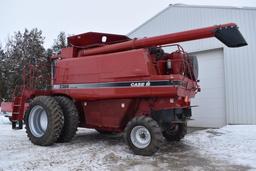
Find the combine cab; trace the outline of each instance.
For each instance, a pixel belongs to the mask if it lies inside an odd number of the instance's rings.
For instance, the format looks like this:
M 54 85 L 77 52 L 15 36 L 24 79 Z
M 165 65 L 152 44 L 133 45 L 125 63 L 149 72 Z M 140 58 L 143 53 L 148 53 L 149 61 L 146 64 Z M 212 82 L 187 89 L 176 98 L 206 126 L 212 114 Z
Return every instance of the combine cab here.
M 185 136 L 187 129 L 187 120 L 192 116 L 190 101 L 200 90 L 198 83 L 198 73 L 197 58 L 186 53 L 181 46 L 172 43 L 215 37 L 229 47 L 238 47 L 248 45 L 234 23 L 220 25 L 192 30 L 142 39 L 130 39 L 128 36 L 93 32 L 73 36 L 68 38 L 69 47 L 62 49 L 60 53 L 51 58 L 52 75 L 51 80 L 51 88 L 47 90 L 40 90 L 26 84 L 22 85 L 12 104 L 12 121 L 16 122 L 24 119 L 29 139 L 36 145 L 49 146 L 56 142 L 69 142 L 75 134 L 78 127 L 92 128 L 103 134 L 124 132 L 124 139 L 134 153 L 141 155 L 152 155 L 158 150 L 164 138 L 168 141 L 178 141 Z M 178 47 L 171 53 L 167 53 L 162 49 L 161 45 Z M 29 102 L 28 108 L 24 105 Z

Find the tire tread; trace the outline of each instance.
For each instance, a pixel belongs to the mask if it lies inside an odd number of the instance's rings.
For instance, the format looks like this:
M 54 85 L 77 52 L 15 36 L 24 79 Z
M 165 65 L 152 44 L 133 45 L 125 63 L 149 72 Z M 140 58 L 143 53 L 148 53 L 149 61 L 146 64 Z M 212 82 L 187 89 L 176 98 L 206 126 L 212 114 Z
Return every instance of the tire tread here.
M 144 116 L 137 116 L 139 117 L 135 117 L 130 121 L 129 121 L 125 129 L 124 134 L 124 138 L 126 143 L 135 154 L 140 155 L 149 156 L 154 154 L 159 148 L 163 142 L 163 138 L 162 135 L 161 130 L 157 122 L 150 117 Z M 152 140 L 149 146 L 144 149 L 140 149 L 134 146 L 131 141 L 130 138 L 130 133 L 133 128 L 134 127 L 138 125 L 142 125 L 149 129 L 152 139 Z
M 70 99 L 66 97 L 62 96 L 56 96 L 55 99 L 63 110 L 64 120 L 64 125 L 61 132 L 59 137 L 57 140 L 57 142 L 67 142 L 71 141 L 74 136 L 75 136 L 79 122 L 79 115 L 76 107 L 73 101 Z

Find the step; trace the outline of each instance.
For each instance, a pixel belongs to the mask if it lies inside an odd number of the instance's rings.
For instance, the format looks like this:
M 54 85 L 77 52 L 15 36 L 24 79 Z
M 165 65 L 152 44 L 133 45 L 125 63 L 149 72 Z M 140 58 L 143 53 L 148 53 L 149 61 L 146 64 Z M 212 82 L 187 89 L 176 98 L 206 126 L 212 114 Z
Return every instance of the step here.
M 22 99 L 16 99 L 14 100 L 14 104 L 19 104 L 23 102 L 25 100 L 21 98 Z
M 13 105 L 14 107 L 18 107 L 22 105 Z

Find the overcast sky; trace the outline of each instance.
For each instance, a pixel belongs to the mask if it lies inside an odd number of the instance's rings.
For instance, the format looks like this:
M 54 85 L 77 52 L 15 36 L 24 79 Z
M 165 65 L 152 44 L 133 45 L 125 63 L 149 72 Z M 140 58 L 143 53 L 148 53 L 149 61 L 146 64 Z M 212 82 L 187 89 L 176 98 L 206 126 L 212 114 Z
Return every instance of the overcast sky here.
M 105 32 L 122 34 L 126 34 L 165 8 L 170 4 L 182 3 L 185 4 L 231 6 L 235 6 L 244 7 L 242 6 L 256 7 L 256 0 L 89 0 L 40 0 L 0 0 L 0 43 L 1 41 L 3 46 L 8 39 L 15 31 L 22 30 L 25 28 L 31 29 L 36 27 L 42 30 L 45 37 L 45 46 L 49 48 L 60 31 L 64 31 L 69 34 L 76 34 L 91 31 Z

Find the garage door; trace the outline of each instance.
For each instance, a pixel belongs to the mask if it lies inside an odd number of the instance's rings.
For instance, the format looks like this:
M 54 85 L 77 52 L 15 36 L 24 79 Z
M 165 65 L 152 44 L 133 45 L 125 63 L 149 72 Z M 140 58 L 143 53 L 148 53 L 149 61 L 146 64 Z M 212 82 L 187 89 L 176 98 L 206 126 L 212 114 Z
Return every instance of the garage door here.
M 220 127 L 226 125 L 225 94 L 224 70 L 223 57 L 223 49 L 214 50 L 192 53 L 198 57 L 199 67 L 199 77 L 201 90 L 192 101 L 192 105 L 196 105 L 200 106 L 192 109 L 192 121 L 189 121 L 188 125 L 195 127 Z

